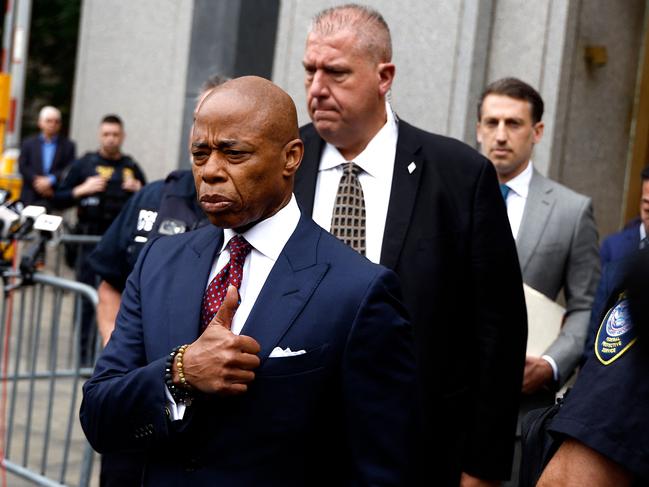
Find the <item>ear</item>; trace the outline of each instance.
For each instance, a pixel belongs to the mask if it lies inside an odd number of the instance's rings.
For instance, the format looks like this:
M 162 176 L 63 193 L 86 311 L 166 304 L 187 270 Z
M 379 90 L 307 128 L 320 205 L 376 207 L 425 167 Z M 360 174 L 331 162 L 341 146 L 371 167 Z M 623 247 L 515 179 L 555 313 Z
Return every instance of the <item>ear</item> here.
M 479 120 L 476 124 L 476 139 L 479 144 L 482 144 L 483 140 L 482 141 L 482 136 L 480 128 L 481 126 L 480 122 Z
M 541 140 L 543 135 L 544 129 L 544 125 L 543 121 L 538 121 L 533 127 L 533 142 L 534 144 L 538 144 Z
M 378 63 L 379 89 L 379 93 L 382 98 L 387 94 L 390 89 L 394 79 L 396 70 L 395 65 L 391 63 Z
M 304 153 L 304 146 L 301 139 L 294 139 L 286 144 L 283 149 L 284 157 L 284 162 L 283 175 L 286 177 L 291 177 L 295 174 L 299 167 Z

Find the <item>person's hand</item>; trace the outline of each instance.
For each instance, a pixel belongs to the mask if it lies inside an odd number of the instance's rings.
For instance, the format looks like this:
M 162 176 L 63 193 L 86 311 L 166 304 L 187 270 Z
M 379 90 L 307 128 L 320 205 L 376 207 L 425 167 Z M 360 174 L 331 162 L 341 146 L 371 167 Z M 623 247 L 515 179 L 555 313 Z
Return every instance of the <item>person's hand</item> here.
M 123 182 L 121 187 L 126 191 L 132 192 L 136 192 L 140 190 L 142 188 L 142 184 L 140 180 L 133 178 L 128 178 L 123 181 Z
M 471 475 L 465 472 L 462 472 L 460 483 L 460 487 L 498 487 L 501 485 L 501 481 L 497 480 L 487 480 L 478 478 Z
M 33 180 L 33 187 L 36 192 L 40 195 L 46 198 L 51 198 L 53 195 L 53 190 L 51 182 L 49 177 L 41 175 L 36 175 Z
M 551 384 L 553 377 L 553 371 L 551 365 L 544 359 L 540 357 L 526 356 L 522 392 L 525 394 L 532 394 L 545 386 Z
M 84 182 L 77 186 L 73 190 L 73 195 L 75 198 L 79 198 L 104 191 L 106 187 L 107 181 L 105 178 L 99 175 L 95 175 L 87 178 Z
M 260 360 L 257 355 L 261 349 L 259 343 L 251 337 L 232 333 L 230 329 L 232 321 L 238 305 L 238 292 L 235 286 L 229 285 L 226 296 L 216 315 L 201 336 L 186 349 L 183 359 L 183 368 L 185 379 L 193 388 L 206 393 L 216 393 L 224 395 L 242 394 L 247 391 L 247 385 L 254 380 L 255 375 L 253 370 L 259 366 Z M 178 377 L 175 362 L 173 368 L 174 383 L 178 383 Z

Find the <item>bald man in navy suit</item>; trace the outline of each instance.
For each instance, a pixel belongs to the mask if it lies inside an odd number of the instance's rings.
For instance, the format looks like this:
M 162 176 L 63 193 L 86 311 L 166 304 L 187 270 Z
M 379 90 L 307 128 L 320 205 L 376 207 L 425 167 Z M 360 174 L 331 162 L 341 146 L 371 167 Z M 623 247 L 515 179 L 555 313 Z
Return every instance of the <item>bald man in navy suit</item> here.
M 147 451 L 143 485 L 323 486 L 368 485 L 399 486 L 410 484 L 416 422 L 416 371 L 411 328 L 400 300 L 400 289 L 394 273 L 363 258 L 300 213 L 292 192 L 293 178 L 302 158 L 303 145 L 298 136 L 296 110 L 289 96 L 267 80 L 245 76 L 209 91 L 197 109 L 191 137 L 192 165 L 198 198 L 212 225 L 182 235 L 153 239 L 143 250 L 126 286 L 113 334 L 98 362 L 93 376 L 85 385 L 80 419 L 90 443 L 99 451 Z

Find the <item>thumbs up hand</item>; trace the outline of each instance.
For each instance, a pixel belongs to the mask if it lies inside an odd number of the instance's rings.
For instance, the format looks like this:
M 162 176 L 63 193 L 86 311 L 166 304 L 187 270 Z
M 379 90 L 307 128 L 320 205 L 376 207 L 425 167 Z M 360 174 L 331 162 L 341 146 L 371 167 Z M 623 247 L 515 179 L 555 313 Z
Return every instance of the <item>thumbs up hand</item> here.
M 253 370 L 259 366 L 260 362 L 258 355 L 260 348 L 259 343 L 251 337 L 235 334 L 231 332 L 232 321 L 238 307 L 238 290 L 230 284 L 223 302 L 216 315 L 200 337 L 186 349 L 183 359 L 183 366 L 185 379 L 193 388 L 205 393 L 215 393 L 225 395 L 241 394 L 247 391 L 247 384 L 253 381 L 255 376 Z M 173 380 L 176 385 L 180 383 L 174 361 L 173 370 Z

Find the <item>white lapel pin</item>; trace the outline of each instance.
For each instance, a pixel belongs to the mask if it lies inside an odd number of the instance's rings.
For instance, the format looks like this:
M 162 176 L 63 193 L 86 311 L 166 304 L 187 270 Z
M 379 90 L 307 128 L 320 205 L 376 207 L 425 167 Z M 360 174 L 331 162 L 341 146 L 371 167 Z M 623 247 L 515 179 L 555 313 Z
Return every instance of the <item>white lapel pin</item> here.
M 410 174 L 411 174 L 415 171 L 416 167 L 416 165 L 414 161 L 410 163 L 407 168 Z

